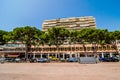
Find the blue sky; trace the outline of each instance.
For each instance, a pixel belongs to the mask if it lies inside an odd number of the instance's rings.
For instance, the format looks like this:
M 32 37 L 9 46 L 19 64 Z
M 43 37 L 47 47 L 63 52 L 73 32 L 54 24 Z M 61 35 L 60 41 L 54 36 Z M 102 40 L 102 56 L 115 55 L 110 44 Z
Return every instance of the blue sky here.
M 34 26 L 38 28 L 38 29 L 42 29 L 42 23 L 44 20 L 57 18 L 74 17 L 89 16 L 93 16 L 96 18 L 96 22 L 97 28 L 104 29 L 108 29 L 109 31 L 120 30 L 120 0 L 0 0 L 0 30 L 3 30 L 10 31 L 14 28 L 17 27 L 21 27 L 29 25 L 30 26 Z

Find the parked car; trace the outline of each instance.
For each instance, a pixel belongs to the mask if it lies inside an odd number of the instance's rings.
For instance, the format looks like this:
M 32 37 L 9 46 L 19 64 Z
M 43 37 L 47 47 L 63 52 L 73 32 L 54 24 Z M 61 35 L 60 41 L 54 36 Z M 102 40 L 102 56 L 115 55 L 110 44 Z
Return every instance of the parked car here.
M 99 61 L 106 62 L 118 62 L 119 60 L 119 58 L 117 57 L 105 57 L 103 58 L 99 58 Z
M 102 58 L 99 58 L 99 61 L 106 62 L 112 62 L 112 58 L 106 57 Z
M 51 56 L 48 58 L 52 61 L 58 61 L 60 59 L 53 56 Z
M 5 60 L 5 58 L 0 58 L 0 63 L 2 63 L 3 64 Z
M 71 62 L 77 62 L 79 60 L 77 58 L 73 57 L 70 58 L 66 61 Z
M 33 63 L 38 61 L 34 58 L 31 58 L 30 60 L 31 64 L 33 61 Z
M 6 58 L 5 61 L 8 62 L 15 62 L 15 58 Z
M 65 59 L 64 58 L 60 58 L 61 63 L 62 62 L 65 62 Z
M 46 58 L 41 58 L 36 61 L 43 63 L 46 62 L 48 62 L 50 61 Z
M 21 58 L 21 62 L 26 62 L 26 59 L 25 58 Z
M 112 57 L 112 62 L 119 62 L 119 57 Z
M 100 57 L 102 58 L 99 58 L 99 61 L 102 62 L 104 61 L 104 58 Z
M 19 58 L 15 58 L 15 62 L 21 62 L 21 59 Z

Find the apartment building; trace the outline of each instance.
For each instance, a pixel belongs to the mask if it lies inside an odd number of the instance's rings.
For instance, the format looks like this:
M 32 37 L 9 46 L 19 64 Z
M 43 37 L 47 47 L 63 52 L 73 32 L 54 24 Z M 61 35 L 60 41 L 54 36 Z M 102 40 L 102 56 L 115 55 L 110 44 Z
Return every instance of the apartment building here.
M 42 58 L 44 57 L 55 56 L 57 59 L 58 57 L 59 56 L 65 58 L 65 59 L 69 57 L 74 57 L 79 58 L 77 57 L 85 56 L 86 53 L 89 56 L 94 56 L 96 54 L 100 56 L 98 57 L 111 57 L 117 55 L 118 57 L 118 51 L 120 54 L 120 41 L 117 41 L 117 50 L 116 50 L 111 46 L 113 45 L 104 45 L 106 46 L 99 45 L 95 46 L 95 47 L 94 49 L 92 44 L 85 43 L 85 44 L 84 48 L 82 44 L 72 44 L 64 45 L 60 45 L 58 51 L 55 45 L 51 45 L 51 46 L 46 45 L 42 46 L 43 45 L 37 46 L 31 46 L 30 50 L 28 52 L 28 57 L 31 58 L 31 56 L 35 58 L 36 57 Z M 91 16 L 87 16 L 85 17 L 81 17 L 69 18 L 65 18 L 50 20 L 45 20 L 43 23 L 43 31 L 46 31 L 50 28 L 56 26 L 61 27 L 61 26 L 67 29 L 72 30 L 79 30 L 83 28 L 96 28 L 96 25 L 95 18 Z M 13 44 L 11 43 L 9 43 L 5 46 L 0 46 L 0 53 L 4 53 L 7 57 L 17 57 L 17 56 L 21 57 L 25 57 L 25 45 L 21 43 L 17 42 Z
M 79 30 L 83 28 L 96 28 L 96 22 L 94 17 L 90 16 L 86 16 L 84 17 L 77 17 L 65 18 L 61 18 L 50 20 L 45 20 L 42 25 L 42 29 L 43 31 L 47 31 L 48 29 L 56 26 L 59 27 L 63 27 L 70 30 Z

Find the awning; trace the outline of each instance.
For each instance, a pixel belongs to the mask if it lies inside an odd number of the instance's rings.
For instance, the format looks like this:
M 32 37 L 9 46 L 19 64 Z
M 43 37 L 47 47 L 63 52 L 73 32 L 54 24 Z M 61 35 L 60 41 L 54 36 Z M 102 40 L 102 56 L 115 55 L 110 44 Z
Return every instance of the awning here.
M 10 54 L 6 57 L 13 57 L 14 58 L 20 56 L 18 55 L 12 55 Z

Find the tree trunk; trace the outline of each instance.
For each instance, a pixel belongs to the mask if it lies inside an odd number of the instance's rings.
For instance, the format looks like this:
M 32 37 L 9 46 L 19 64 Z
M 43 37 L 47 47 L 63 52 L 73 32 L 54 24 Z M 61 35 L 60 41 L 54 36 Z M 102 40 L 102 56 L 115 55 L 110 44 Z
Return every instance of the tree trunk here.
M 58 58 L 60 59 L 59 47 L 59 45 L 56 46 L 57 50 Z
M 25 59 L 27 62 L 28 58 L 28 46 L 29 45 L 25 44 Z
M 42 44 L 43 48 L 42 46 L 42 50 L 41 54 L 43 54 L 44 50 L 44 44 Z M 41 56 L 41 58 L 42 58 L 42 57 Z
M 86 51 L 86 47 L 84 43 L 83 42 L 84 53 L 86 58 L 88 56 Z
M 96 45 L 98 44 L 94 43 L 94 45 L 92 42 L 92 47 L 93 53 L 95 58 L 97 58 L 97 52 Z

